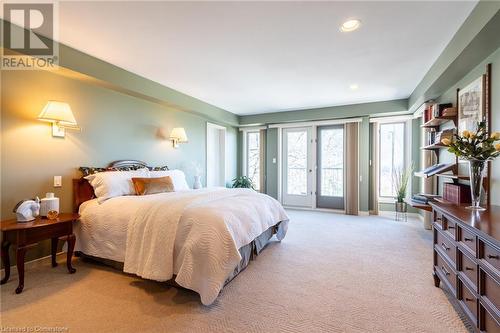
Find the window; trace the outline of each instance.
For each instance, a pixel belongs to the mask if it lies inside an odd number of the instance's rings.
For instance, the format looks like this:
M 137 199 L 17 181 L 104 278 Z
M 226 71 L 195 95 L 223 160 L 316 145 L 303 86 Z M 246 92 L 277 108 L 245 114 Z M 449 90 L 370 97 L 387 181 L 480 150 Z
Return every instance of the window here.
M 320 181 L 320 196 L 344 197 L 344 127 L 340 128 L 320 128 L 319 133 L 319 153 Z
M 246 166 L 247 176 L 252 179 L 256 190 L 260 192 L 261 174 L 261 145 L 260 134 L 259 130 L 254 132 L 246 132 L 247 153 L 246 160 L 247 164 Z
M 287 174 L 286 176 L 287 184 L 286 188 L 289 195 L 307 195 L 308 191 L 307 187 L 308 161 L 308 130 L 295 130 L 287 132 L 287 149 L 286 153 L 287 163 Z
M 406 122 L 396 122 L 394 123 L 381 123 L 379 133 L 379 197 L 384 198 L 393 198 L 396 196 L 396 192 L 394 188 L 394 172 L 399 171 L 404 169 L 406 165 L 405 160 L 406 153 L 405 149 L 406 145 Z

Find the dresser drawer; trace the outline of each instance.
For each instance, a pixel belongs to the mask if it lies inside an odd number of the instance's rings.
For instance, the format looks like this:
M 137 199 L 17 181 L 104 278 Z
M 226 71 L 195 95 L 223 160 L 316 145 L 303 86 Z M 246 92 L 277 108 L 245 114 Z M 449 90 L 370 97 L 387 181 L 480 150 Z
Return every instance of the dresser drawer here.
M 460 227 L 459 226 L 458 234 L 459 232 L 459 237 L 458 239 L 463 245 L 469 249 L 474 256 L 475 258 L 476 254 L 476 247 L 477 239 L 475 235 L 467 230 L 467 229 Z
M 497 333 L 500 332 L 500 323 L 496 320 L 494 315 L 485 307 L 481 304 L 480 305 L 480 318 L 479 327 L 482 332 L 493 332 Z
M 458 270 L 462 272 L 466 279 L 468 279 L 469 284 L 474 288 L 474 292 L 478 292 L 478 266 L 475 262 L 459 249 L 458 250 Z
M 443 222 L 443 230 L 454 240 L 456 240 L 456 232 L 457 226 L 455 222 L 451 220 L 446 219 L 446 217 L 444 217 Z
M 443 275 L 446 280 L 441 279 L 443 283 L 445 283 L 452 293 L 454 295 L 456 295 L 456 283 L 457 279 L 456 275 L 453 270 L 446 261 L 442 258 L 440 253 L 436 251 L 434 251 L 434 255 L 436 256 L 436 262 L 435 271 L 440 273 L 441 277 Z
M 500 283 L 493 277 L 488 273 L 481 268 L 480 269 L 480 283 L 479 287 L 480 293 L 483 299 L 487 299 L 492 305 L 498 309 L 500 306 Z
M 446 219 L 439 211 L 434 210 L 434 222 L 438 224 L 443 230 L 444 227 L 444 223 Z
M 478 300 L 473 291 L 472 292 L 460 278 L 458 281 L 458 298 L 463 307 L 470 312 L 469 317 L 471 317 L 472 322 L 477 326 L 478 324 L 477 320 L 478 316 Z
M 436 229 L 435 232 L 436 234 L 435 238 L 436 244 L 435 244 L 448 258 L 453 264 L 455 266 L 452 268 L 456 268 L 456 247 L 454 242 L 449 240 L 444 234 L 444 232 Z
M 493 247 L 488 244 L 481 241 L 480 244 L 481 249 L 480 254 L 481 259 L 486 262 L 486 263 L 497 271 L 500 271 L 500 251 Z

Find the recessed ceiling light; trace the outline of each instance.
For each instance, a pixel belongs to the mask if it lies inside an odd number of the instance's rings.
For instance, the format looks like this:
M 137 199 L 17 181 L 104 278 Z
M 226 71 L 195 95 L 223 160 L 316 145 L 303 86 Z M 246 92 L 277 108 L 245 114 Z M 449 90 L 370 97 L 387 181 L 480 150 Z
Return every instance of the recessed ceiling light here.
M 351 32 L 356 30 L 360 27 L 361 23 L 361 21 L 357 19 L 350 19 L 346 21 L 341 25 L 340 30 L 343 32 Z
M 357 90 L 359 89 L 359 85 L 357 84 L 352 84 L 348 87 L 352 90 Z

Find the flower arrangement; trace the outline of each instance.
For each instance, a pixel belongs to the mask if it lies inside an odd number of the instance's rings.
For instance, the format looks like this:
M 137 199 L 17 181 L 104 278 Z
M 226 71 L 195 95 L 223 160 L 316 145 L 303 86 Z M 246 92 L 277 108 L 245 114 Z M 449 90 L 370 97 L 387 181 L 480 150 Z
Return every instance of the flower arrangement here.
M 478 122 L 477 129 L 475 132 L 465 130 L 460 134 L 454 134 L 453 139 L 448 139 L 446 138 L 441 141 L 442 144 L 449 147 L 448 151 L 465 160 L 479 160 L 486 161 L 498 157 L 500 154 L 500 143 L 495 143 L 496 141 L 500 141 L 500 132 L 495 132 L 489 135 L 487 131 L 485 122 Z
M 500 132 L 495 132 L 490 135 L 488 133 L 485 122 L 478 122 L 476 132 L 464 130 L 461 134 L 454 134 L 453 139 L 444 139 L 440 142 L 444 145 L 449 147 L 448 151 L 469 162 L 469 168 L 472 205 L 466 208 L 480 211 L 486 209 L 480 206 L 484 173 L 486 162 L 492 160 L 500 155 L 500 143 L 495 143 L 500 140 Z

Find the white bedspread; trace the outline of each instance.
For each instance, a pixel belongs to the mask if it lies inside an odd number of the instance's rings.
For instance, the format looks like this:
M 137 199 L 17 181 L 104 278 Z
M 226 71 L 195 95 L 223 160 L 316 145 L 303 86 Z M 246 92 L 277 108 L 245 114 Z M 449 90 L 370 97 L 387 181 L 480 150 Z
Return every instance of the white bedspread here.
M 269 196 L 246 189 L 213 188 L 193 191 L 167 193 L 138 197 L 121 197 L 111 199 L 101 204 L 89 203 L 81 209 L 81 223 L 77 230 L 77 248 L 87 254 L 124 262 L 124 271 L 136 274 L 144 278 L 160 281 L 166 281 L 176 275 L 175 281 L 180 285 L 200 293 L 202 304 L 208 305 L 214 301 L 222 288 L 226 279 L 241 259 L 238 249 L 250 242 L 270 227 L 282 221 L 279 239 L 283 238 L 286 232 L 288 217 L 280 204 Z M 92 225 L 97 218 L 102 222 L 102 214 L 111 220 L 121 220 L 115 224 L 108 222 L 106 227 Z M 105 233 L 107 233 L 106 242 L 99 244 Z

